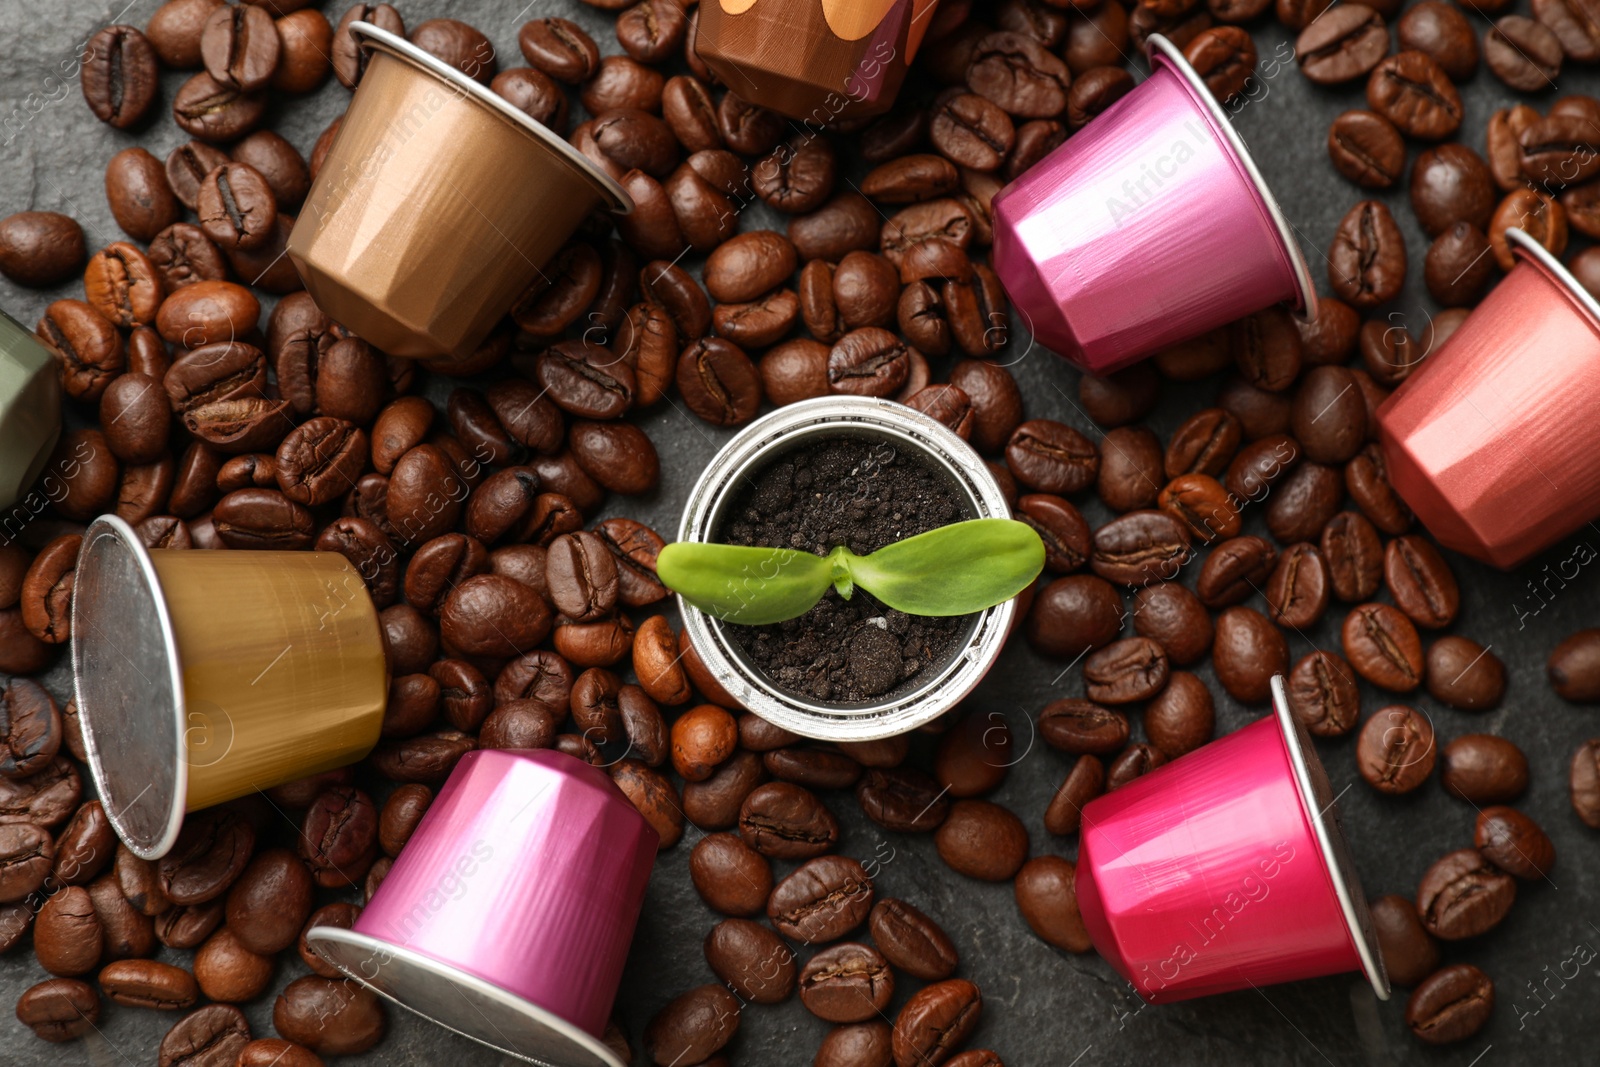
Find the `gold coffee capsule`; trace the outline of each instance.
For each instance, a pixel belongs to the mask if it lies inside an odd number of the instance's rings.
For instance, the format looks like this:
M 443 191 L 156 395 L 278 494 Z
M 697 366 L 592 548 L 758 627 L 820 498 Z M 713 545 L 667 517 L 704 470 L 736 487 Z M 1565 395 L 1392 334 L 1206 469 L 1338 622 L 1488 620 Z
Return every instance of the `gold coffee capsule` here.
M 72 654 L 78 708 L 90 769 L 113 829 L 134 854 L 150 860 L 165 854 L 176 839 L 185 813 L 358 761 L 377 743 L 386 701 L 387 679 L 384 644 L 375 608 L 357 571 L 339 554 L 309 552 L 148 550 L 125 521 L 102 515 L 85 534 L 75 578 Z
M 0 311 L 0 508 L 11 508 L 40 475 L 60 435 L 60 385 L 57 360 L 45 345 L 8 315 Z M 7 543 L 20 525 L 44 508 L 44 499 L 39 506 L 13 522 L 9 515 L 0 524 L 0 543 Z
M 633 204 L 621 187 L 560 137 L 475 81 L 403 39 L 361 21 L 349 28 L 371 58 L 291 234 L 286 251 L 320 309 L 388 355 L 419 358 L 464 357 L 472 353 L 589 215 L 601 207 L 625 214 Z

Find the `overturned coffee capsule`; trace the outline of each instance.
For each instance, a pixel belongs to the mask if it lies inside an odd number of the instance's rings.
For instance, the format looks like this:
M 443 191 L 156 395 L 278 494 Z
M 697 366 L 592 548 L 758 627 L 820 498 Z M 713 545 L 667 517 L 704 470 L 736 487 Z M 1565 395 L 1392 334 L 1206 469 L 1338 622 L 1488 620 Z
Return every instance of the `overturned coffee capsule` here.
M 1157 33 L 1148 38 L 1152 75 L 994 197 L 993 266 L 1015 307 L 1037 340 L 1089 374 L 1104 375 L 1144 359 L 1162 349 L 1280 302 L 1313 319 L 1317 310 L 1315 290 L 1296 238 L 1225 112 L 1176 46 Z
M 76 571 L 72 613 L 72 657 L 78 710 L 91 773 L 111 826 L 132 852 L 148 860 L 166 854 L 178 836 L 185 813 L 358 761 L 377 743 L 387 696 L 385 650 L 376 612 L 359 574 L 341 554 L 315 552 L 150 550 L 122 519 L 102 515 L 85 533 Z
M 1161 1003 L 1357 970 L 1365 974 L 1378 998 L 1388 999 L 1390 989 L 1368 910 L 1339 822 L 1334 794 L 1306 731 L 1289 709 L 1282 676 L 1271 680 L 1273 714 L 1185 755 L 1084 806 L 1075 886 L 1078 906 L 1096 950 L 1149 1002 Z
M 1445 546 L 1501 568 L 1512 568 L 1600 517 L 1600 305 L 1545 248 L 1518 228 L 1505 233 L 1518 261 L 1516 266 L 1378 410 L 1378 428 L 1392 484 L 1426 527 Z
M 732 91 L 745 100 L 815 126 L 881 114 L 891 108 L 932 20 L 939 0 L 708 0 L 700 5 L 696 51 L 702 60 Z
M 6 313 L 0 311 L 0 509 L 10 509 L 39 478 L 60 434 L 60 393 L 59 364 L 47 347 Z M 45 507 L 49 497 L 43 493 L 37 507 L 24 508 L 24 514 L 0 516 L 0 544 L 10 541 L 25 523 Z
M 602 208 L 625 213 L 633 206 L 625 191 L 571 145 L 496 94 L 402 38 L 362 21 L 349 28 L 372 57 L 291 233 L 286 251 L 319 308 L 385 353 L 406 358 L 466 357 L 478 346 L 592 212 Z
M 305 936 L 312 950 L 351 977 L 429 1020 L 522 1060 L 560 1067 L 626 1067 L 601 1041 L 615 999 L 660 838 L 604 771 L 555 750 L 479 750 L 463 755 L 353 928 L 313 927 Z

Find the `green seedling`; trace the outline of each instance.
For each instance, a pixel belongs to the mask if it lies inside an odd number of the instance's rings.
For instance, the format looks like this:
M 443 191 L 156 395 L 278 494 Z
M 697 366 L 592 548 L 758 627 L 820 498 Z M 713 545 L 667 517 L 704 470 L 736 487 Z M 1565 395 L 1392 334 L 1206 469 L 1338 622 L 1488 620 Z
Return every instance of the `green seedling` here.
M 657 573 L 661 581 L 695 607 L 720 620 L 743 625 L 764 625 L 801 616 L 820 600 L 830 586 L 848 600 L 858 586 L 890 608 L 918 616 L 957 616 L 987 609 L 1014 597 L 1041 573 L 1046 548 L 1033 528 L 1020 521 L 990 518 L 955 523 L 894 543 L 862 557 L 839 545 L 824 557 L 797 549 L 748 547 L 679 541 L 668 545 L 658 554 Z

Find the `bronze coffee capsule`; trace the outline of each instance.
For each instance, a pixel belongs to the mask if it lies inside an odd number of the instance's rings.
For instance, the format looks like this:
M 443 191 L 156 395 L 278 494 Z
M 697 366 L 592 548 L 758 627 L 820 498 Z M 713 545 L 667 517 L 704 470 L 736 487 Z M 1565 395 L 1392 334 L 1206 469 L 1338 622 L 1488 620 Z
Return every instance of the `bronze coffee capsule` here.
M 286 251 L 320 309 L 385 353 L 406 358 L 465 357 L 477 347 L 589 215 L 601 207 L 625 214 L 633 206 L 625 191 L 568 143 L 491 91 L 394 34 L 358 21 L 349 29 L 372 57 L 290 236 Z
M 148 550 L 124 520 L 102 515 L 85 533 L 74 582 L 72 659 L 78 708 L 90 770 L 112 827 L 134 853 L 149 860 L 164 855 L 176 839 L 185 813 L 359 761 L 377 743 L 387 696 L 385 649 L 375 608 L 357 571 L 341 554 L 315 552 Z
M 705 63 L 734 93 L 750 102 L 817 126 L 880 114 L 890 109 L 934 15 L 939 0 L 706 0 L 700 5 L 696 52 Z

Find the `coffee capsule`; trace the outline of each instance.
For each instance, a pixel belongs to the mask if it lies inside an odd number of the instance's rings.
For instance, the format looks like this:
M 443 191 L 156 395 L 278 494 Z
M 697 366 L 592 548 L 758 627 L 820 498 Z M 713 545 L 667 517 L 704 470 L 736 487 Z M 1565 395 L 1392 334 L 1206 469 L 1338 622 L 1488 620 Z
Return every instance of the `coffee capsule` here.
M 1544 247 L 1519 229 L 1505 234 L 1519 262 L 1457 329 L 1378 410 L 1378 428 L 1392 485 L 1439 543 L 1497 567 L 1511 568 L 1600 517 L 1600 371 L 1600 305 Z
M 686 503 L 678 535 L 680 541 L 717 541 L 739 489 L 748 483 L 749 476 L 791 450 L 842 436 L 881 441 L 894 450 L 918 457 L 948 485 L 959 504 L 962 519 L 1011 517 L 1003 492 L 981 457 L 969 444 L 931 416 L 886 399 L 833 395 L 786 405 L 752 422 L 724 445 L 697 479 Z M 976 687 L 998 658 L 1018 608 L 1014 599 L 976 613 L 940 668 L 920 676 L 915 684 L 864 704 L 822 701 L 784 688 L 766 675 L 731 635 L 731 627 L 678 598 L 686 636 L 703 663 L 737 704 L 802 737 L 833 741 L 865 741 L 906 733 L 952 709 Z
M 0 509 L 10 509 L 39 478 L 60 434 L 60 391 L 59 364 L 48 347 L 8 315 L 0 311 Z M 42 500 L 39 508 L 29 510 L 25 516 L 2 517 L 4 539 L 9 542 L 18 528 L 45 506 Z
M 496 94 L 402 38 L 361 21 L 349 27 L 371 59 L 288 240 L 287 253 L 316 303 L 327 314 L 384 352 L 394 356 L 463 358 L 473 352 L 591 213 L 601 208 L 626 213 L 633 205 L 622 188 L 567 142 Z
M 334 553 L 147 549 L 125 521 L 110 515 L 97 519 L 85 533 L 75 575 L 71 647 L 78 711 L 91 773 L 112 828 L 133 853 L 148 860 L 164 856 L 177 838 L 185 813 L 358 761 L 370 751 L 379 737 L 387 696 L 385 649 L 376 611 L 359 574 L 343 556 Z
M 1176 46 L 1158 33 L 1149 37 L 1150 76 L 994 197 L 993 267 L 1034 338 L 1085 371 L 1104 376 L 1170 346 L 1280 302 L 1310 319 L 1316 316 L 1316 293 L 1294 233 L 1224 111 Z
M 706 0 L 700 6 L 695 49 L 702 61 L 740 98 L 819 128 L 841 120 L 874 116 L 889 111 L 932 21 L 939 0 Z
M 1360 970 L 1381 1000 L 1391 993 L 1367 907 L 1339 822 L 1332 790 L 1306 731 L 1289 709 L 1282 676 L 1271 680 L 1273 713 L 1084 805 L 1075 885 L 1078 905 L 1096 950 L 1151 1004 Z
M 490 750 L 463 755 L 353 928 L 314 927 L 305 934 L 310 948 L 345 974 L 437 1024 L 520 1059 L 561 1067 L 626 1067 L 601 1041 L 615 999 L 660 838 L 604 771 L 555 750 Z

